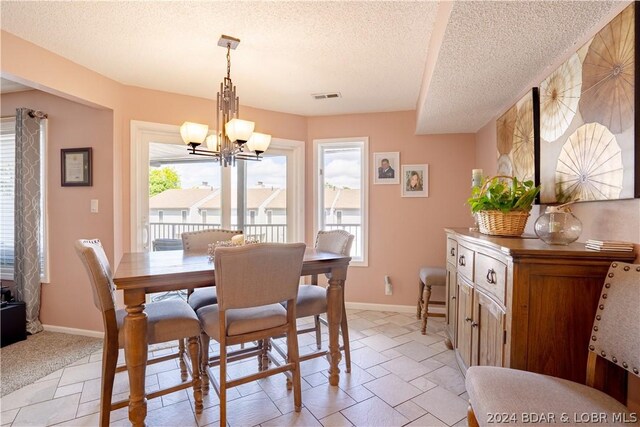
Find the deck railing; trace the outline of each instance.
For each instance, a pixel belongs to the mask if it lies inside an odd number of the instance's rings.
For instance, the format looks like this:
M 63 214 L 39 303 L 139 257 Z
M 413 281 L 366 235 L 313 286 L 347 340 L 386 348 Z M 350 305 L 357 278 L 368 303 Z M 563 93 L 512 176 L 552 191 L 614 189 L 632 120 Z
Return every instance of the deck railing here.
M 182 232 L 188 232 L 209 229 L 220 229 L 222 224 L 184 223 L 151 222 L 150 225 L 150 241 L 152 242 L 158 239 L 181 239 Z M 248 224 L 244 226 L 244 234 L 248 237 L 255 238 L 263 242 L 274 242 L 283 243 L 287 241 L 287 224 Z M 362 238 L 362 228 L 360 224 L 326 224 L 324 229 L 328 230 L 343 229 L 355 236 L 353 245 L 352 256 L 357 257 L 361 256 Z M 231 228 L 238 228 L 232 224 Z

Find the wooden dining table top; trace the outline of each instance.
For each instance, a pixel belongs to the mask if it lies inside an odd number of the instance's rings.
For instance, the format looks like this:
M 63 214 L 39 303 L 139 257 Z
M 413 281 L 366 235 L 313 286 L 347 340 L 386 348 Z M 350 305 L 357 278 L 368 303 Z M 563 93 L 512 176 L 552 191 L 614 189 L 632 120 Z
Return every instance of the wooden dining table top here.
M 214 280 L 214 263 L 207 254 L 197 254 L 187 253 L 181 250 L 173 251 L 135 252 L 123 254 L 113 279 L 118 289 L 132 289 L 157 287 L 161 290 L 184 289 L 186 284 L 192 287 L 210 286 Z M 351 259 L 350 257 L 334 253 L 318 251 L 313 248 L 307 248 L 304 253 L 302 275 L 316 274 L 326 272 L 338 264 L 348 265 Z

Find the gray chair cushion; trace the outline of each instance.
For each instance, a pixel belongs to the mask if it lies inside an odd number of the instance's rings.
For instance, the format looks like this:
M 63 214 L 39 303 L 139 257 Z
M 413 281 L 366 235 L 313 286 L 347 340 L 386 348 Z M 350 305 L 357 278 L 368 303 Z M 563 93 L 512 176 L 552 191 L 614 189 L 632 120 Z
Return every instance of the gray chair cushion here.
M 581 414 L 603 413 L 608 415 L 606 425 L 619 425 L 613 422 L 613 414 L 630 414 L 625 406 L 606 394 L 588 386 L 562 379 L 535 373 L 513 369 L 483 366 L 473 366 L 468 369 L 466 377 L 466 387 L 473 410 L 480 426 L 490 425 L 488 414 L 515 414 L 519 419 L 512 420 L 510 424 L 522 425 L 526 420 L 522 420 L 522 414 L 555 413 L 555 424 L 563 424 L 560 417 L 565 413 L 569 418 L 569 425 L 575 425 L 574 413 L 579 423 Z
M 437 286 L 445 286 L 446 282 L 446 269 L 438 267 L 422 267 L 419 274 L 421 282 L 426 285 Z
M 193 293 L 188 297 L 188 303 L 194 311 L 196 311 L 203 307 L 208 305 L 212 305 L 217 303 L 217 296 L 215 287 L 208 287 L 201 289 L 195 289 Z
M 327 313 L 327 303 L 326 290 L 323 286 L 309 285 L 300 285 L 298 293 L 296 308 L 296 317 L 299 318 Z M 285 308 L 287 303 L 282 303 Z
M 226 310 L 227 316 L 227 335 L 232 336 L 244 334 L 268 329 L 286 324 L 287 320 L 287 315 L 286 311 L 282 305 L 277 303 L 263 306 L 237 309 L 230 309 Z M 219 306 L 217 304 L 206 306 L 201 308 L 196 312 L 203 330 L 208 336 L 220 341 Z
M 195 313 L 187 303 L 179 299 L 173 299 L 146 304 L 145 311 L 148 317 L 147 336 L 147 340 L 149 344 L 159 343 L 169 341 L 190 337 L 199 337 L 200 333 L 200 327 L 198 319 Z M 116 318 L 118 329 L 118 339 L 120 348 L 124 347 L 124 331 L 123 324 L 126 311 L 122 309 L 116 311 Z

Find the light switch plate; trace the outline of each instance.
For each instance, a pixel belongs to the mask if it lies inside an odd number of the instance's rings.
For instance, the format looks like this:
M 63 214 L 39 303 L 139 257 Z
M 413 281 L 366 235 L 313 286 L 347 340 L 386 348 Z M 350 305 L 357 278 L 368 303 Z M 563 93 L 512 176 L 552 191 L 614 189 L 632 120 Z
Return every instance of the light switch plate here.
M 98 199 L 92 199 L 91 202 L 91 213 L 98 213 L 99 209 L 98 208 Z

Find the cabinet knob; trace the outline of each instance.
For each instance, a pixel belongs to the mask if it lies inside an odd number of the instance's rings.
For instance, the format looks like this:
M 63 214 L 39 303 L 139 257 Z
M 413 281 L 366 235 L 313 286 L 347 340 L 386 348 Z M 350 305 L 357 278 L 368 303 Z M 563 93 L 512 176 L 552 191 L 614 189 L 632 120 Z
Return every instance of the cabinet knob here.
M 455 257 L 455 248 L 452 247 L 450 250 L 450 255 L 453 257 Z
M 451 299 L 451 300 L 455 300 L 456 298 L 456 296 L 452 296 Z
M 496 278 L 496 274 L 495 270 L 491 268 L 491 269 L 488 270 L 486 277 L 486 279 L 489 284 L 494 284 L 497 282 Z
M 471 318 L 467 317 L 465 319 L 466 322 L 470 322 L 473 320 Z
M 478 327 L 478 323 L 476 322 L 474 322 L 470 325 L 473 327 Z
M 464 255 L 460 255 L 459 259 L 458 260 L 458 264 L 461 266 L 465 266 L 466 264 L 465 256 Z

